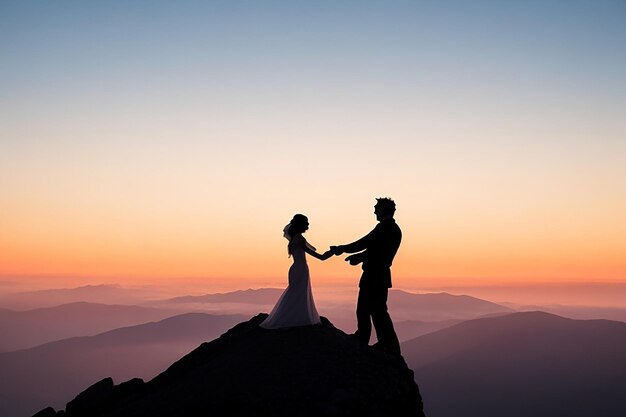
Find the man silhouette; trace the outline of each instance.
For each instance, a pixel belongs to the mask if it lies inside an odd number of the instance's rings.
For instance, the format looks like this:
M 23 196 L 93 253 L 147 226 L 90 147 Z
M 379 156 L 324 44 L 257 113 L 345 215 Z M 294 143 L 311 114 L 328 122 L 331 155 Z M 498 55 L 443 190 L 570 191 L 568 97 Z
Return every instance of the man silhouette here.
M 371 333 L 372 321 L 379 341 L 374 347 L 393 354 L 400 355 L 400 346 L 387 307 L 388 289 L 392 287 L 390 267 L 401 242 L 402 234 L 393 217 L 396 209 L 394 200 L 387 198 L 377 198 L 377 202 L 374 208 L 374 212 L 379 223 L 372 231 L 362 238 L 352 243 L 344 245 L 331 246 L 330 250 L 335 256 L 344 253 L 354 253 L 345 259 L 352 265 L 357 265 L 361 262 L 363 271 L 359 284 L 359 292 L 356 312 L 357 318 L 357 329 L 354 336 L 365 344 L 369 343 Z

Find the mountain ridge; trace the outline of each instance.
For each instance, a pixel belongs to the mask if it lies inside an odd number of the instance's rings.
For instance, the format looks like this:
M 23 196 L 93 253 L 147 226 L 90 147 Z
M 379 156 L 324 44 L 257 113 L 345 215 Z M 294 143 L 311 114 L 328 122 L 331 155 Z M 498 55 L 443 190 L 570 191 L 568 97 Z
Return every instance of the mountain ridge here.
M 0 334 L 4 335 L 0 342 L 0 352 L 4 352 L 23 349 L 70 337 L 95 335 L 106 331 L 156 320 L 160 320 L 178 314 L 176 310 L 170 310 L 130 305 L 93 303 L 81 301 L 50 307 L 45 307 L 22 311 L 7 309 L 0 309 Z
M 237 303 L 260 304 L 273 304 L 284 290 L 276 288 L 260 288 L 258 289 L 253 289 L 239 290 L 222 293 L 209 293 L 195 296 L 191 295 L 170 298 L 160 301 L 160 303 Z
M 136 380 L 131 380 L 116 386 L 107 378 L 93 385 L 66 405 L 66 417 L 83 415 L 108 417 L 138 415 L 163 416 L 189 416 L 212 415 L 247 416 L 252 415 L 275 416 L 295 415 L 300 416 L 347 415 L 377 416 L 382 415 L 423 417 L 421 397 L 412 372 L 401 357 L 390 355 L 365 346 L 336 328 L 324 317 L 321 325 L 272 330 L 258 327 L 268 314 L 260 314 L 247 321 L 236 325 L 214 341 L 204 343 L 173 364 L 165 371 L 146 383 Z M 47 408 L 40 415 L 54 415 L 54 410 Z
M 73 394 L 91 384 L 94 380 L 113 375 L 117 379 L 126 379 L 136 377 L 151 378 L 202 342 L 215 338 L 247 317 L 239 315 L 214 315 L 203 313 L 187 313 L 159 321 L 125 327 L 104 332 L 98 335 L 75 337 L 17 351 L 0 353 L 0 415 L 17 417 L 29 415 L 46 404 L 58 406 L 70 399 Z
M 514 313 L 502 316 L 470 320 L 413 339 L 400 345 L 407 362 L 414 371 L 424 397 L 428 399 L 426 412 L 429 417 L 447 417 L 461 415 L 468 417 L 498 416 L 521 417 L 531 415 L 535 417 L 584 417 L 588 416 L 621 417 L 626 414 L 626 400 L 623 395 L 626 390 L 626 323 L 607 320 L 574 320 L 539 311 Z

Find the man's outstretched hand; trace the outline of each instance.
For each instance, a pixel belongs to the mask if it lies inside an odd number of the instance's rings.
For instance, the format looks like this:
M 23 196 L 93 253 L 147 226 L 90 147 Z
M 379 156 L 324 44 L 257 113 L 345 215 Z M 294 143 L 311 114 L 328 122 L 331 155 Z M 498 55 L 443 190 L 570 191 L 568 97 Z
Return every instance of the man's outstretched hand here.
M 361 253 L 357 253 L 359 254 L 354 254 L 347 257 L 348 258 L 344 259 L 352 265 L 357 265 L 362 262 L 363 262 L 363 257 Z

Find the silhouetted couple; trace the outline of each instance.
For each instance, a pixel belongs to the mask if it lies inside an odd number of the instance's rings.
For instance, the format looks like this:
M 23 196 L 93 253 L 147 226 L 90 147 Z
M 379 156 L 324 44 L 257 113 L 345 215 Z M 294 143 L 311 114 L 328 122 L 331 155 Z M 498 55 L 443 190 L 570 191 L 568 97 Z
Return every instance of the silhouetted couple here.
M 308 218 L 301 214 L 296 214 L 284 230 L 284 236 L 289 240 L 288 252 L 293 258 L 293 263 L 289 270 L 289 284 L 267 319 L 260 326 L 271 329 L 318 324 L 320 320 L 313 298 L 308 267 L 306 260 L 306 253 L 323 261 L 334 255 L 340 255 L 344 253 L 352 253 L 345 259 L 352 265 L 362 264 L 363 271 L 359 285 L 359 292 L 356 312 L 357 318 L 357 330 L 352 337 L 367 345 L 371 335 L 372 321 L 379 341 L 373 347 L 394 354 L 400 354 L 400 345 L 387 309 L 388 289 L 392 286 L 390 268 L 403 236 L 393 217 L 396 209 L 394 201 L 388 198 L 378 198 L 373 210 L 379 224 L 364 237 L 350 244 L 333 246 L 323 254 L 317 253 L 315 248 L 308 243 L 302 235 L 309 228 Z

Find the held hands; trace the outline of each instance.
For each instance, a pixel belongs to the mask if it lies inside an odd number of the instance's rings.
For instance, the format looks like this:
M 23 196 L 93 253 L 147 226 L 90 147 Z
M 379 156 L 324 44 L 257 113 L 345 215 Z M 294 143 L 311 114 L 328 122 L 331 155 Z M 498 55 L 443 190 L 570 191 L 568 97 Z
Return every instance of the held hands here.
M 324 261 L 335 255 L 339 255 L 344 252 L 342 251 L 337 247 L 339 246 L 330 246 L 330 249 L 322 254 L 321 254 L 319 259 L 323 261 Z
M 357 265 L 364 261 L 364 253 L 358 253 L 348 256 L 345 260 L 352 265 Z M 337 246 L 330 246 L 330 250 L 323 254 L 324 259 L 328 259 L 325 257 L 329 254 L 337 256 L 344 253 L 343 247 L 339 245 Z
M 335 256 L 343 254 L 344 252 L 341 248 L 340 246 L 330 246 L 330 250 L 329 251 L 333 254 L 331 255 L 335 255 Z

